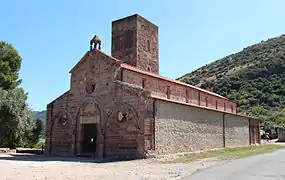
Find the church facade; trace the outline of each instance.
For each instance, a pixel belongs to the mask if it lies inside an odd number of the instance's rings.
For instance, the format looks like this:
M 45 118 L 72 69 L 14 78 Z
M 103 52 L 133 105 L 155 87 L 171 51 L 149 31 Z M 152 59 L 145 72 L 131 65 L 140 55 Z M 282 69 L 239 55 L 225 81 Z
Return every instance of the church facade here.
M 216 148 L 246 146 L 251 144 L 260 143 L 259 121 L 236 113 L 237 104 L 230 100 L 217 94 L 186 84 L 159 75 L 158 30 L 157 26 L 139 15 L 135 14 L 112 22 L 112 52 L 111 56 L 98 49 L 91 46 L 82 58 L 71 70 L 70 90 L 65 93 L 47 105 L 46 140 L 45 151 L 47 155 L 75 156 L 94 155 L 98 158 L 122 158 L 145 157 L 152 155 L 202 150 Z

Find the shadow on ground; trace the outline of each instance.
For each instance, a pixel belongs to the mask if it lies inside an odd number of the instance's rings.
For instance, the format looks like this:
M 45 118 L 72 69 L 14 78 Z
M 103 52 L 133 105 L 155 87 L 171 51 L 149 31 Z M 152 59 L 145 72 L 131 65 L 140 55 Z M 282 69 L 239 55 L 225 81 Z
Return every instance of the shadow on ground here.
M 21 161 L 25 161 L 44 162 L 58 161 L 63 162 L 73 162 L 92 163 L 103 163 L 118 162 L 127 161 L 131 161 L 134 159 L 126 160 L 113 160 L 107 159 L 101 160 L 90 157 L 69 157 L 51 156 L 40 155 L 22 154 L 3 154 L 3 156 L 2 157 L 0 153 L 0 161 L 2 160 Z

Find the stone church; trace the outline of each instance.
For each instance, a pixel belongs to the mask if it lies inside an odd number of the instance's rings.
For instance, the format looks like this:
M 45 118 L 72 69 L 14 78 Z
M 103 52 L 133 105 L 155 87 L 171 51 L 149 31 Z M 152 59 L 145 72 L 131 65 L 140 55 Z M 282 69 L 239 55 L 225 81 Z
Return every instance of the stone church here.
M 90 50 L 85 53 L 81 59 L 71 70 L 70 90 L 66 92 L 47 105 L 46 139 L 45 152 L 48 155 L 75 156 L 88 156 L 92 155 L 98 158 L 137 158 L 169 153 L 185 152 L 216 148 L 243 146 L 260 143 L 259 120 L 236 113 L 237 103 L 217 94 L 159 75 L 158 27 L 138 14 L 112 21 L 112 46 L 111 55 L 107 55 L 96 46 L 101 44 L 98 37 L 91 39 Z

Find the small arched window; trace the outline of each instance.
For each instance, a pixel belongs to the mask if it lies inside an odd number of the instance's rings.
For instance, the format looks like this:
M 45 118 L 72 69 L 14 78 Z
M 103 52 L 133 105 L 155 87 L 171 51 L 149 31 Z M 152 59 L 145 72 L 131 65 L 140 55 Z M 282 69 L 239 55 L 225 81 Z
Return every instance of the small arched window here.
M 150 51 L 151 51 L 151 46 L 150 48 L 151 44 L 150 46 L 150 42 L 151 41 L 147 40 L 147 50 Z
M 147 80 L 143 78 L 142 81 L 142 88 L 145 88 L 146 81 Z
M 170 94 L 171 92 L 170 87 L 171 86 L 167 85 L 167 89 L 166 96 L 167 94 L 167 99 L 170 99 Z
M 189 93 L 188 89 L 185 90 L 186 98 L 186 103 L 189 103 Z

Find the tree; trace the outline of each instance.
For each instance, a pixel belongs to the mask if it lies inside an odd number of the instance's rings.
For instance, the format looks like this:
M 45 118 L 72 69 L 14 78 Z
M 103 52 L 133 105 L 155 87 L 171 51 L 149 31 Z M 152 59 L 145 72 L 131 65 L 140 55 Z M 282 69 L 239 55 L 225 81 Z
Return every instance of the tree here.
M 18 53 L 11 44 L 8 43 L 3 41 L 0 41 L 0 87 L 1 87 L 6 90 L 16 88 L 21 82 L 22 81 L 18 79 L 19 77 L 19 71 L 21 67 L 21 62 L 22 60 L 19 54 Z
M 269 113 L 268 112 L 264 107 L 260 106 L 254 106 L 251 110 L 250 114 L 254 116 L 265 116 Z
M 31 145 L 37 144 L 39 140 L 42 135 L 43 131 L 43 124 L 42 120 L 38 119 L 35 120 L 35 125 L 32 131 L 32 135 L 31 135 L 29 140 Z
M 29 114 L 29 110 L 25 102 L 27 98 L 25 94 L 24 93 L 23 89 L 17 88 L 16 89 L 10 90 L 9 91 L 0 89 L 0 146 L 8 147 L 10 148 L 14 148 L 17 146 L 24 144 L 25 138 L 24 134 L 29 128 L 33 127 L 31 122 L 29 122 L 30 118 Z
M 8 147 L 12 149 L 19 147 L 30 147 L 37 143 L 42 134 L 43 129 L 43 125 L 42 121 L 38 119 L 36 120 L 33 116 L 25 101 L 26 101 L 27 97 L 24 93 L 23 89 L 17 88 L 10 90 L 4 90 L 0 89 L 0 147 Z
M 42 122 L 33 118 L 31 111 L 26 103 L 27 97 L 23 89 L 21 88 L 17 88 L 21 81 L 18 78 L 22 60 L 18 52 L 14 49 L 12 45 L 7 43 L 3 41 L 0 41 L 0 147 L 4 147 L 15 148 L 18 146 L 25 146 L 23 147 L 31 146 L 38 141 L 42 132 L 43 128 Z

